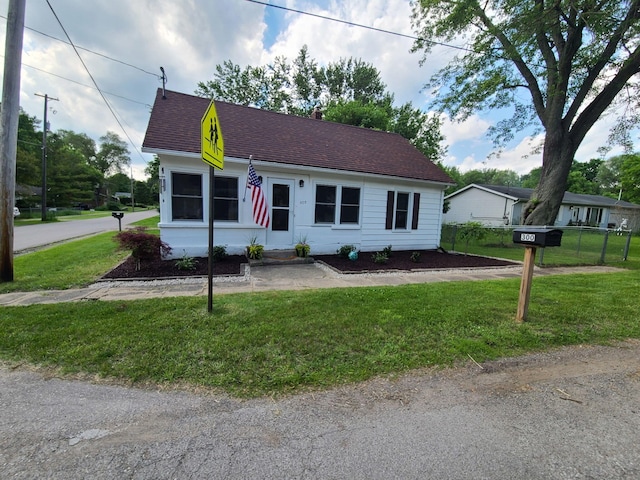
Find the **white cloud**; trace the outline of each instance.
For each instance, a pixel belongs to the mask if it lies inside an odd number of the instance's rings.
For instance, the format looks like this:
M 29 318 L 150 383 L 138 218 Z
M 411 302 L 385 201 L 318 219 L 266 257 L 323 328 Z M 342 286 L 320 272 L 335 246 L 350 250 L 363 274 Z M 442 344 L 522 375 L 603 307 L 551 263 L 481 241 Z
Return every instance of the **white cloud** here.
M 167 89 L 188 93 L 194 92 L 198 82 L 212 79 L 216 66 L 228 59 L 239 65 L 265 65 L 281 54 L 293 61 L 303 44 L 308 46 L 311 57 L 323 64 L 350 57 L 359 58 L 377 68 L 398 104 L 411 101 L 418 107 L 427 109 L 429 93 L 421 91 L 425 83 L 457 53 L 453 49 L 436 46 L 423 67 L 418 66 L 422 55 L 409 53 L 413 43 L 411 39 L 338 23 L 240 0 L 137 0 L 93 0 L 89 2 L 57 0 L 51 4 L 74 43 L 111 59 L 80 49 L 80 54 L 109 101 L 134 145 L 129 146 L 135 172 L 142 172 L 150 156 L 139 154 L 156 89 L 161 86 L 159 66 L 164 67 L 168 77 Z M 53 130 L 66 129 L 87 134 L 96 141 L 109 130 L 125 139 L 125 135 L 94 87 L 70 45 L 50 37 L 64 39 L 64 33 L 45 2 L 27 2 L 20 104 L 29 115 L 43 118 L 43 100 L 34 93 L 45 93 L 60 100 L 51 104 L 50 121 Z M 409 1 L 404 0 L 286 0 L 289 7 L 412 36 Z M 485 136 L 488 126 L 498 120 L 474 115 L 461 125 L 446 121 L 443 130 L 450 148 L 451 161 L 466 166 L 486 164 L 490 168 L 530 169 L 535 157 L 525 158 L 526 142 L 521 142 L 496 159 L 486 160 L 492 146 Z M 578 152 L 578 160 L 586 160 L 597 156 L 597 148 L 605 144 L 609 123 L 605 118 L 592 131 Z M 9 0 L 0 0 L 0 12 L 7 12 Z M 5 22 L 0 22 L 0 36 L 4 38 Z M 268 32 L 270 45 L 263 44 Z
M 479 141 L 486 141 L 485 137 L 488 129 L 491 125 L 491 122 L 476 115 L 472 115 L 463 122 L 452 121 L 449 116 L 443 114 L 442 132 L 446 138 L 446 143 L 451 146 L 459 142 L 472 140 Z

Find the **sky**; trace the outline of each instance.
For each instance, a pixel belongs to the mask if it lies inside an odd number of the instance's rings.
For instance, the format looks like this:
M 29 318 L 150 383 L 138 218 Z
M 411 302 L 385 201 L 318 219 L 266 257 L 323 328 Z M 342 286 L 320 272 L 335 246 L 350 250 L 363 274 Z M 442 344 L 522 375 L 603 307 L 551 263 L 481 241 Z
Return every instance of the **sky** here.
M 44 94 L 56 99 L 48 102 L 48 120 L 52 131 L 64 129 L 86 134 L 98 143 L 100 137 L 111 131 L 128 143 L 134 178 L 143 180 L 145 165 L 153 156 L 142 152 L 142 144 L 156 90 L 162 86 L 160 66 L 166 71 L 167 89 L 193 95 L 198 83 L 212 79 L 217 65 L 229 60 L 243 67 L 267 65 L 280 55 L 292 61 L 305 44 L 311 57 L 321 65 L 351 57 L 361 59 L 377 68 L 389 92 L 394 93 L 397 106 L 409 101 L 417 108 L 429 111 L 431 98 L 424 88 L 430 77 L 457 53 L 452 48 L 436 47 L 422 67 L 420 53 L 410 53 L 413 41 L 409 38 L 383 33 L 241 0 L 27 0 L 22 60 L 20 104 L 26 113 L 41 120 L 44 114 Z M 531 151 L 541 138 L 522 133 L 498 156 L 490 155 L 494 148 L 486 130 L 501 119 L 501 112 L 480 112 L 461 124 L 446 119 L 442 130 L 448 152 L 443 164 L 457 167 L 463 172 L 473 169 L 511 169 L 522 175 L 541 165 L 541 155 Z M 269 0 L 269 3 L 412 36 L 409 0 Z M 594 126 L 578 151 L 576 159 L 581 162 L 600 157 L 598 149 L 606 144 L 609 126 L 607 117 Z M 0 31 L 4 41 L 9 0 L 0 0 Z M 66 38 L 65 31 L 75 46 L 82 62 Z M 615 147 L 608 155 L 623 153 Z M 4 47 L 1 66 L 4 74 Z M 93 85 L 92 76 L 100 90 Z M 102 99 L 101 90 L 109 105 Z

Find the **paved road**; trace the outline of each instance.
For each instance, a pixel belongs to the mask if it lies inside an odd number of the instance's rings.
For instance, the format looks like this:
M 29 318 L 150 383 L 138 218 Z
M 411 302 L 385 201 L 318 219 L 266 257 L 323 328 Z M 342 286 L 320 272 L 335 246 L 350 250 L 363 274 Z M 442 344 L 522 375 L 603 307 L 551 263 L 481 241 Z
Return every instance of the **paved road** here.
M 575 347 L 553 352 L 441 371 L 414 372 L 409 375 L 277 399 L 238 400 L 205 392 L 146 390 L 52 378 L 41 372 L 0 367 L 0 478 L 27 479 L 393 479 L 640 479 L 640 406 L 640 341 L 629 341 L 614 347 Z
M 64 241 L 89 235 L 118 229 L 118 221 L 111 216 L 93 219 L 64 221 L 49 223 L 42 223 L 18 226 L 14 230 L 14 253 L 17 253 Z M 157 211 L 149 210 L 130 213 L 125 213 L 121 223 L 123 227 L 137 221 L 157 215 Z

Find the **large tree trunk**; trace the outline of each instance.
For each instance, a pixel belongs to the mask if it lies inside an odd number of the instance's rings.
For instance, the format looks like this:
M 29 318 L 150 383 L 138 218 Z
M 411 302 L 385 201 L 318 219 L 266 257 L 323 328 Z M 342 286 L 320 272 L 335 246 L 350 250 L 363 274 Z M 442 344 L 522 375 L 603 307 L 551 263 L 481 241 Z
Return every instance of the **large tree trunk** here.
M 540 180 L 524 210 L 523 218 L 526 225 L 554 225 L 566 189 L 568 176 L 575 153 L 575 149 L 570 134 L 561 128 L 557 128 L 552 132 L 547 130 L 543 154 L 543 162 Z

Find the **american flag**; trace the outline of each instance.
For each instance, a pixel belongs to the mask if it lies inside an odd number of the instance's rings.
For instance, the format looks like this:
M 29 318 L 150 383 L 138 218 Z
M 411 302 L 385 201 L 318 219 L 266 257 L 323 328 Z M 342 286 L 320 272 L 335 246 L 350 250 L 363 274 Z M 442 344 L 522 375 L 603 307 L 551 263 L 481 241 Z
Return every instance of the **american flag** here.
M 270 220 L 268 208 L 265 196 L 261 185 L 262 183 L 251 164 L 249 164 L 248 171 L 248 185 L 251 189 L 251 194 L 253 213 L 253 218 L 255 222 L 263 227 L 268 228 L 270 223 Z

